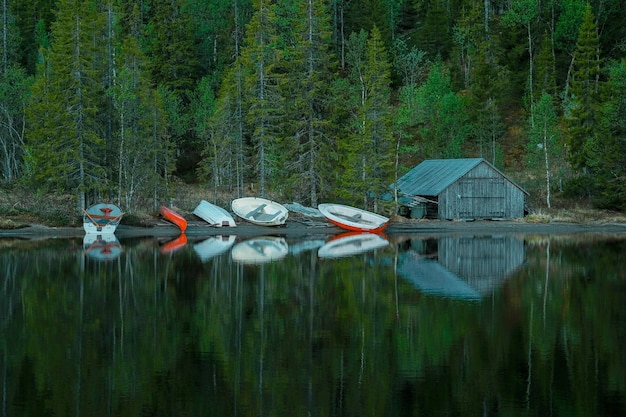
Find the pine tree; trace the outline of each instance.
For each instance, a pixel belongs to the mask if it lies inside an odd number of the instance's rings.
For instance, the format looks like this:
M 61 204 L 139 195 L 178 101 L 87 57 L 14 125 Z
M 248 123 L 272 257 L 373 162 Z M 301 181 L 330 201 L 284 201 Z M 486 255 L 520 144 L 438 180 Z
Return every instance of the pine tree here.
M 596 191 L 593 202 L 599 208 L 622 211 L 626 210 L 626 121 L 624 117 L 626 110 L 626 58 L 613 63 L 609 66 L 609 77 L 607 81 L 607 96 L 599 110 L 599 119 L 603 127 L 604 134 L 602 140 L 597 143 L 597 148 L 598 159 L 602 162 L 594 168 L 594 187 Z
M 244 73 L 243 94 L 246 111 L 244 116 L 248 126 L 249 137 L 254 150 L 252 166 L 256 167 L 255 173 L 249 173 L 257 178 L 260 196 L 265 196 L 267 183 L 275 172 L 277 153 L 281 151 L 276 148 L 276 137 L 279 133 L 283 99 L 280 94 L 279 85 L 283 76 L 276 71 L 276 65 L 280 58 L 281 50 L 275 47 L 277 42 L 275 4 L 274 0 L 255 0 L 254 5 L 255 12 L 247 28 L 246 42 L 240 58 Z
M 194 90 L 196 80 L 201 78 L 199 69 L 198 52 L 195 48 L 194 33 L 191 17 L 182 0 L 153 0 L 151 10 L 152 15 L 147 30 L 147 52 L 152 81 L 156 85 L 162 85 L 181 95 L 187 94 Z
M 391 66 L 379 32 L 375 27 L 369 36 L 363 31 L 352 35 L 349 42 L 347 63 L 351 69 L 350 78 L 351 83 L 350 90 L 351 97 L 350 104 L 353 117 L 350 124 L 351 134 L 341 141 L 338 146 L 341 153 L 342 180 L 340 196 L 355 203 L 360 200 L 364 207 L 376 205 L 377 199 L 393 180 L 393 165 L 395 148 L 391 131 L 391 113 L 390 102 Z
M 289 103 L 285 108 L 285 136 L 281 142 L 281 175 L 283 183 L 297 201 L 309 201 L 313 207 L 317 205 L 320 192 L 332 164 L 330 156 L 331 136 L 329 121 L 330 110 L 328 97 L 332 78 L 335 74 L 336 64 L 334 57 L 329 50 L 331 34 L 328 15 L 321 0 L 308 0 L 300 4 L 294 17 L 290 21 L 295 33 L 289 39 L 296 39 L 283 60 L 286 74 L 283 89 Z
M 103 31 L 102 18 L 91 1 L 59 0 L 57 19 L 52 26 L 53 42 L 40 65 L 33 88 L 28 113 L 31 129 L 27 138 L 31 167 L 34 171 L 34 177 L 39 183 L 56 191 L 73 191 L 77 194 L 78 208 L 85 208 L 88 193 L 99 193 L 108 191 L 107 170 L 103 158 L 104 144 L 98 132 L 97 116 L 104 92 L 100 81 L 96 58 L 102 52 L 94 42 Z
M 595 131 L 598 126 L 597 109 L 601 99 L 601 62 L 599 46 L 599 37 L 595 20 L 589 3 L 586 8 L 578 39 L 576 51 L 574 53 L 574 67 L 571 94 L 571 108 L 568 119 L 569 125 L 569 159 L 574 169 L 583 172 L 595 163 L 593 153 L 594 143 L 596 139 Z
M 162 133 L 154 134 L 155 128 L 157 132 L 164 132 L 164 110 L 159 99 L 154 99 L 160 93 L 151 88 L 147 68 L 147 60 L 140 47 L 136 33 L 130 30 L 114 53 L 118 57 L 119 63 L 113 70 L 115 75 L 113 83 L 108 92 L 114 107 L 113 118 L 115 122 L 115 131 L 112 135 L 115 140 L 115 155 L 117 175 L 117 198 L 125 211 L 132 211 L 137 202 L 154 197 L 154 210 L 158 207 L 162 179 L 166 185 L 171 169 L 171 151 L 168 137 Z M 138 27 L 139 18 L 138 7 L 134 7 L 127 19 L 131 27 Z M 157 123 L 155 127 L 155 112 Z

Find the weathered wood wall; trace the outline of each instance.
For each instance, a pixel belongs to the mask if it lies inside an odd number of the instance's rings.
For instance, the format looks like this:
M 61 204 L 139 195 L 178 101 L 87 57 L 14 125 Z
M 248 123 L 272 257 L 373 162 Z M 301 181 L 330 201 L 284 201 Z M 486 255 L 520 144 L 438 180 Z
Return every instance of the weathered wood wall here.
M 524 214 L 524 208 L 525 196 L 523 191 L 504 177 L 498 172 L 485 163 L 481 163 L 448 187 L 438 196 L 438 218 L 443 219 L 502 219 L 521 218 Z

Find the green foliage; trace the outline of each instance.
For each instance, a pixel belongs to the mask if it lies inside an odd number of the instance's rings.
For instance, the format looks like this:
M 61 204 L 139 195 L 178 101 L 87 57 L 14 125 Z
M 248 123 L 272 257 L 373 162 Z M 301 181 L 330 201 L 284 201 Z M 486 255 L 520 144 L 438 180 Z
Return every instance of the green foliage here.
M 70 190 L 76 192 L 79 206 L 85 206 L 85 193 L 93 191 L 99 192 L 108 190 L 108 168 L 101 157 L 105 149 L 97 118 L 104 94 L 99 77 L 96 57 L 99 52 L 93 42 L 94 36 L 100 35 L 103 29 L 102 18 L 91 2 L 81 2 L 78 7 L 73 0 L 61 0 L 58 4 L 57 19 L 52 26 L 53 42 L 40 65 L 32 90 L 31 101 L 28 109 L 29 125 L 33 128 L 27 132 L 27 142 L 33 159 L 34 179 L 42 186 L 65 191 Z
M 15 65 L 8 68 L 0 74 L 0 178 L 8 182 L 19 177 L 21 167 L 22 155 L 24 151 L 24 130 L 26 102 L 28 102 L 29 90 L 32 79 L 26 76 L 25 71 Z
M 240 0 L 226 1 L 164 0 L 113 2 L 98 0 L 9 0 L 3 7 L 3 70 L 23 70 L 25 75 L 36 74 L 25 124 L 3 126 L 4 132 L 20 132 L 9 140 L 17 146 L 2 168 L 5 180 L 16 180 L 49 191 L 82 190 L 92 198 L 122 196 L 120 174 L 123 160 L 121 138 L 143 141 L 145 150 L 163 142 L 166 156 L 158 158 L 149 180 L 133 182 L 139 195 L 161 195 L 172 173 L 187 181 L 210 181 L 217 191 L 246 193 L 244 186 L 261 182 L 261 190 L 311 204 L 335 196 L 360 202 L 369 191 L 367 176 L 380 177 L 380 189 L 395 158 L 388 148 L 398 148 L 400 171 L 430 157 L 483 156 L 503 167 L 525 160 L 532 133 L 522 128 L 524 120 L 533 120 L 534 106 L 545 90 L 555 99 L 554 107 L 566 116 L 568 163 L 577 175 L 596 175 L 591 195 L 615 194 L 606 172 L 598 170 L 614 134 L 602 85 L 605 80 L 604 59 L 623 59 L 626 28 L 621 22 L 626 6 L 621 0 L 592 1 L 566 0 L 547 2 L 516 0 L 503 5 L 463 0 L 348 0 L 299 2 L 291 0 Z M 376 27 L 387 62 L 394 63 L 387 92 L 367 91 L 377 71 L 387 78 L 387 70 L 367 61 L 365 52 Z M 363 153 L 365 137 L 385 144 L 377 162 L 355 156 Z M 15 105 L 23 95 L 17 82 L 6 95 Z M 12 107 L 2 120 L 20 121 L 18 108 Z M 211 93 L 215 104 L 209 113 L 205 100 Z M 82 19 L 78 30 L 70 12 Z M 439 75 L 429 69 L 436 59 Z M 127 56 L 142 57 L 133 64 Z M 159 132 L 148 134 L 150 124 Z M 381 103 L 367 101 L 377 95 Z M 139 204 L 148 198 L 131 198 Z M 342 65 L 338 72 L 335 53 Z
M 465 99 L 451 91 L 449 72 L 445 68 L 441 62 L 435 62 L 430 71 L 427 79 L 417 92 L 417 118 L 420 136 L 423 142 L 424 154 L 425 158 L 457 158 L 463 156 L 462 147 L 470 131 L 470 124 Z
M 606 123 L 602 130 L 608 133 L 597 142 L 597 157 L 601 161 L 593 170 L 594 186 L 596 190 L 594 204 L 600 208 L 624 211 L 626 207 L 626 124 L 623 116 L 626 109 L 626 59 L 619 62 L 615 62 L 610 65 L 610 75 L 607 81 L 607 88 L 608 94 L 600 110 L 601 115 L 600 119 Z
M 569 158 L 574 169 L 582 171 L 599 162 L 594 156 L 594 144 L 598 134 L 599 123 L 597 112 L 600 101 L 601 87 L 600 79 L 601 65 L 599 46 L 599 37 L 594 16 L 589 5 L 587 5 L 580 30 L 576 50 L 574 54 L 574 67 L 571 94 L 571 108 L 569 116 Z
M 352 115 L 349 132 L 338 144 L 341 157 L 340 164 L 343 170 L 338 194 L 347 201 L 354 203 L 361 201 L 364 206 L 376 205 L 376 196 L 380 196 L 393 180 L 393 165 L 395 149 L 391 132 L 390 104 L 391 66 L 379 32 L 375 27 L 369 36 L 364 32 L 351 36 L 348 46 L 347 62 L 350 68 L 348 91 L 348 103 Z

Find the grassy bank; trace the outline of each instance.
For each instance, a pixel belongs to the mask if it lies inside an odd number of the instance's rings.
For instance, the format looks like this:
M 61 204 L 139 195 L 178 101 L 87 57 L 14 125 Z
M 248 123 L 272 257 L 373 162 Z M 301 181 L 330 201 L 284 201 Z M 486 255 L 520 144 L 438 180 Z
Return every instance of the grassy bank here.
M 75 197 L 70 195 L 41 194 L 27 190 L 19 189 L 0 189 L 0 229 L 11 229 L 23 227 L 31 224 L 38 224 L 57 227 L 78 227 L 82 225 L 82 215 L 77 207 Z M 585 203 L 562 200 L 557 203 L 557 207 L 549 209 L 540 207 L 533 209 L 531 213 L 521 221 L 529 223 L 551 223 L 555 222 L 564 223 L 626 223 L 626 214 L 617 212 L 593 209 L 590 205 Z M 181 184 L 176 187 L 176 192 L 167 204 L 173 206 L 184 215 L 190 215 L 193 210 L 202 199 L 213 202 L 228 209 L 232 197 L 225 195 L 216 197 L 211 193 L 198 186 Z M 158 211 L 153 207 L 148 207 L 151 203 L 146 201 L 146 204 L 132 212 L 125 215 L 123 223 L 128 225 L 149 227 L 158 221 Z M 402 221 L 411 221 L 406 218 Z

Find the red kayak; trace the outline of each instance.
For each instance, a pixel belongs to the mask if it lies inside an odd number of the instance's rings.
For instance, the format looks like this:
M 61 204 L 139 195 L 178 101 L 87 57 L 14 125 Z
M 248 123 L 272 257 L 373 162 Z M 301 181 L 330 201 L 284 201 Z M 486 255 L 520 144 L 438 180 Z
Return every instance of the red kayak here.
M 172 223 L 179 227 L 182 232 L 186 231 L 187 226 L 187 222 L 185 218 L 175 211 L 165 206 L 161 206 L 159 210 L 161 215 L 167 220 Z

